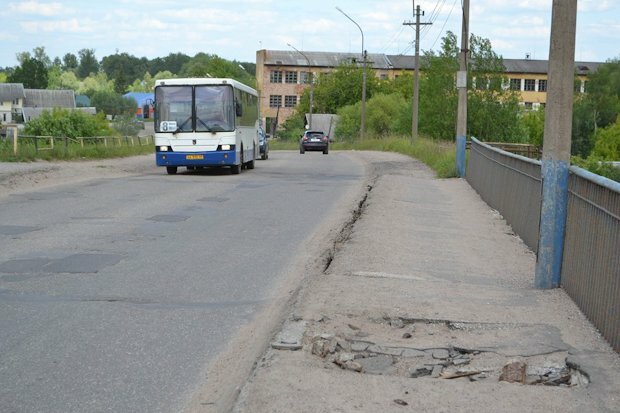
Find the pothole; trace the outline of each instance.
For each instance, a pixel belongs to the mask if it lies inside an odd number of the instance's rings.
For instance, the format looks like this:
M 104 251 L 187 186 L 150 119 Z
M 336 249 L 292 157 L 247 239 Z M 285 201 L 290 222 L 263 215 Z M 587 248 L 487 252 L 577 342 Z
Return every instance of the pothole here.
M 536 385 L 569 387 L 586 386 L 590 383 L 588 374 L 577 366 L 567 363 L 568 350 L 561 350 L 551 353 L 528 354 L 524 356 L 505 355 L 495 345 L 471 346 L 454 345 L 460 341 L 458 336 L 481 331 L 491 332 L 496 335 L 503 330 L 523 326 L 516 324 L 488 323 L 470 323 L 458 321 L 418 319 L 397 317 L 371 321 L 382 323 L 399 338 L 392 341 L 376 339 L 353 324 L 348 325 L 351 335 L 327 331 L 316 334 L 306 332 L 304 348 L 330 365 L 361 374 L 392 375 L 417 379 L 467 380 L 468 382 L 497 381 L 527 385 Z M 446 336 L 438 333 L 436 327 L 446 328 L 450 335 L 449 341 L 444 341 Z M 426 338 L 430 334 L 433 340 Z

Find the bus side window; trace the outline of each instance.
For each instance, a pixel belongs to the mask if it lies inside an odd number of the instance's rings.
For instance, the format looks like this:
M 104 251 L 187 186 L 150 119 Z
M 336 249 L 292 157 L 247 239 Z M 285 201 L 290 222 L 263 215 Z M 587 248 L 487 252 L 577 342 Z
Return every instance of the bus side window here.
M 235 108 L 236 116 L 238 117 L 242 117 L 243 115 L 243 110 L 242 106 L 240 102 L 236 100 L 235 103 Z

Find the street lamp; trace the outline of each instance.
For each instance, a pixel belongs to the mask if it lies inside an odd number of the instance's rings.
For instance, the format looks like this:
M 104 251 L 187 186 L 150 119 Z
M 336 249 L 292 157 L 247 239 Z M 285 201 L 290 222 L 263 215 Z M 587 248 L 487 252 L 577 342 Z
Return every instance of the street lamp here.
M 360 139 L 364 139 L 365 121 L 365 114 L 366 92 L 366 52 L 364 49 L 364 35 L 362 30 L 358 23 L 356 22 L 341 9 L 338 7 L 335 8 L 340 12 L 357 26 L 360 31 L 362 38 L 362 52 L 363 64 L 362 95 L 361 116 Z
M 302 52 L 300 51 L 292 45 L 288 43 L 287 44 L 288 46 L 292 48 L 300 54 L 305 58 L 307 62 L 310 80 L 310 105 L 309 110 L 308 129 L 312 131 L 312 123 L 313 101 L 313 91 L 314 85 L 310 62 L 309 58 Z

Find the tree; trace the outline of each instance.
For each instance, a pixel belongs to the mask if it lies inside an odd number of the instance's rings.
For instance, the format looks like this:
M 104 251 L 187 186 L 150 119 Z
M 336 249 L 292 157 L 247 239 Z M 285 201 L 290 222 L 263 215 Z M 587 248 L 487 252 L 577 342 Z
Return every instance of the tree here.
M 147 58 L 140 58 L 124 53 L 116 54 L 104 57 L 101 62 L 101 68 L 108 78 L 114 81 L 118 93 L 124 93 L 128 87 L 135 79 L 139 79 L 147 70 L 149 65 Z
M 11 83 L 22 83 L 25 88 L 36 89 L 46 89 L 48 85 L 48 72 L 44 64 L 40 61 L 36 59 L 28 57 L 25 58 L 20 66 L 16 67 L 12 74 L 9 75 L 8 80 Z
M 92 74 L 97 74 L 99 71 L 99 64 L 96 58 L 94 49 L 87 49 L 85 48 L 78 51 L 79 60 L 79 64 L 77 68 L 77 73 L 78 77 L 83 79 L 87 77 Z
M 135 113 L 137 106 L 137 102 L 132 98 L 126 98 L 112 91 L 96 91 L 91 98 L 91 104 L 96 107 L 98 112 L 102 112 L 113 117 L 120 115 L 131 115 Z
M 68 53 L 63 56 L 62 62 L 64 67 L 62 67 L 64 71 L 75 71 L 78 67 L 78 60 L 77 56 L 71 53 Z
M 99 91 L 114 92 L 114 82 L 108 79 L 105 73 L 100 72 L 94 75 L 89 76 L 82 81 L 79 88 L 77 91 L 78 94 L 85 94 L 91 97 L 95 92 Z
M 248 72 L 237 64 L 222 58 L 216 55 L 212 55 L 203 53 L 199 53 L 184 65 L 180 72 L 180 76 L 185 77 L 205 77 L 232 78 L 250 86 L 255 88 L 256 80 Z
M 589 155 L 594 145 L 595 135 L 598 129 L 606 127 L 613 124 L 620 113 L 620 59 L 617 58 L 599 66 L 596 72 L 589 77 L 585 94 L 576 94 L 574 103 L 571 153 L 585 158 Z
M 190 57 L 184 54 L 180 53 L 172 53 L 167 56 L 163 58 L 155 58 L 149 62 L 148 72 L 153 73 L 157 73 L 161 72 L 168 71 L 174 74 L 179 74 L 185 64 L 189 62 L 192 59 Z
M 438 55 L 433 52 L 426 52 L 420 69 L 424 74 L 420 80 L 419 128 L 421 133 L 436 139 L 444 139 L 449 140 L 454 139 L 457 103 L 457 91 L 455 85 L 454 77 L 459 67 L 457 58 L 459 49 L 456 36 L 452 32 L 448 32 L 442 40 L 441 50 Z
M 52 65 L 52 61 L 45 51 L 45 47 L 43 46 L 38 46 L 40 47 L 35 47 L 33 50 L 33 57 L 43 63 L 45 67 L 49 69 Z

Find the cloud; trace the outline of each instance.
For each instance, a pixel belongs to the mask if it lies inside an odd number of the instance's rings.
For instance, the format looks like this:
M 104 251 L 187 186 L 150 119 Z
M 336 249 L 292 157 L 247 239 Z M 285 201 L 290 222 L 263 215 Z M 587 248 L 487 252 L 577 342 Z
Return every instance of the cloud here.
M 68 11 L 61 5 L 63 4 L 57 2 L 47 3 L 41 3 L 37 1 L 24 1 L 26 2 L 14 3 L 10 3 L 8 8 L 10 12 L 15 13 L 38 15 L 47 16 L 54 16 L 64 14 Z
M 21 22 L 20 25 L 25 32 L 32 33 L 37 33 L 41 32 L 50 33 L 84 33 L 93 32 L 93 28 L 96 27 L 95 22 L 80 20 L 75 18 L 67 20 L 43 21 L 29 21 Z

